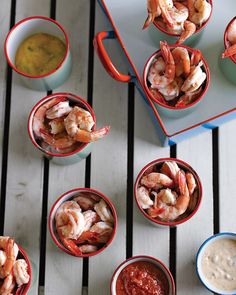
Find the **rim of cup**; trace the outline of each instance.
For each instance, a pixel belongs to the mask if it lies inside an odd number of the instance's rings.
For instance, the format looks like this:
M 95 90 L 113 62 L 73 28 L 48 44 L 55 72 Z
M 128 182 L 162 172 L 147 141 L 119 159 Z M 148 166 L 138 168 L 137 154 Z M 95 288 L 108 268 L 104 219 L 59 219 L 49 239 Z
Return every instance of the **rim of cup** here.
M 37 142 L 34 135 L 33 127 L 32 127 L 34 115 L 38 108 L 51 99 L 62 96 L 63 97 L 68 97 L 68 100 L 72 99 L 70 100 L 78 101 L 79 104 L 86 107 L 86 110 L 90 112 L 92 116 L 95 123 L 93 127 L 92 126 L 92 130 L 95 130 L 96 126 L 96 118 L 93 110 L 91 106 L 83 99 L 79 96 L 71 93 L 61 92 L 57 92 L 59 93 L 54 93 L 46 96 L 41 99 L 33 108 L 30 113 L 28 121 L 28 133 L 31 140 L 35 147 L 37 148 L 44 153 L 50 156 L 61 157 L 65 157 L 70 156 L 79 152 L 83 150 L 89 143 L 81 143 L 81 144 L 78 148 L 71 152 L 67 153 L 54 153 L 50 151 L 48 151 L 41 147 Z
M 106 249 L 112 242 L 115 236 L 117 228 L 117 224 L 118 222 L 116 210 L 112 202 L 104 195 L 100 192 L 96 190 L 89 188 L 76 188 L 66 192 L 59 197 L 53 205 L 50 211 L 50 213 L 48 219 L 48 223 L 49 231 L 51 235 L 52 239 L 56 245 L 58 247 L 64 252 L 75 257 L 77 257 L 81 258 L 94 256 L 100 253 Z M 62 243 L 58 237 L 55 227 L 55 216 L 56 212 L 60 205 L 76 196 L 76 195 L 81 192 L 86 192 L 94 194 L 98 196 L 102 199 L 108 204 L 114 218 L 114 228 L 111 236 L 108 242 L 101 248 L 91 253 L 85 253 L 81 255 L 76 255 L 67 249 Z
M 200 100 L 202 100 L 209 87 L 210 81 L 210 72 L 209 67 L 204 57 L 202 56 L 201 60 L 203 61 L 204 72 L 206 73 L 207 77 L 205 82 L 205 86 L 200 96 L 191 103 L 185 106 L 178 107 L 170 106 L 161 102 L 157 99 L 154 96 L 150 91 L 148 85 L 147 78 L 150 67 L 153 62 L 154 58 L 159 57 L 161 54 L 161 50 L 159 49 L 150 56 L 147 61 L 144 67 L 143 76 L 143 83 L 146 94 L 156 103 L 162 107 L 168 109 L 176 111 L 190 108 L 197 104 Z M 173 48 L 179 47 L 184 48 L 188 50 L 188 52 L 193 53 L 195 49 L 185 45 L 170 44 L 172 45 L 168 45 L 170 49 L 175 49 Z
M 236 20 L 236 15 L 235 18 L 234 16 L 228 24 L 225 30 L 224 35 L 224 45 L 225 49 L 227 49 L 227 45 L 228 41 L 227 34 L 229 27 L 232 23 L 232 22 Z M 234 56 L 229 56 L 229 57 L 232 61 L 235 65 L 236 63 L 236 56 L 234 59 Z
M 202 186 L 201 181 L 197 173 L 190 165 L 183 161 L 179 159 L 173 158 L 161 158 L 152 161 L 142 168 L 137 177 L 135 182 L 134 189 L 134 194 L 137 206 L 144 216 L 144 217 L 148 219 L 152 222 L 158 224 L 156 225 L 165 226 L 175 226 L 183 223 L 187 221 L 193 217 L 197 212 L 200 206 L 202 199 Z M 189 215 L 182 219 L 177 221 L 163 221 L 153 218 L 145 212 L 145 210 L 141 208 L 137 198 L 137 189 L 140 181 L 145 171 L 149 168 L 153 166 L 162 164 L 166 161 L 175 161 L 176 163 L 184 168 L 184 170 L 190 171 L 193 174 L 196 181 L 199 192 L 198 197 L 198 201 L 194 209 Z
M 202 26 L 198 28 L 192 36 L 190 36 L 190 38 L 202 30 L 207 24 L 211 18 L 213 9 L 213 1 L 211 0 L 207 0 L 211 5 L 212 9 L 211 7 L 211 12 L 209 17 L 204 23 Z M 181 34 L 174 33 L 170 32 L 162 27 L 157 23 L 156 23 L 154 19 L 153 23 L 155 26 L 157 28 L 164 33 L 171 36 L 177 37 L 181 35 Z
M 116 285 L 117 279 L 122 270 L 127 266 L 135 262 L 140 261 L 144 261 L 152 263 L 162 270 L 162 271 L 165 275 L 168 281 L 170 290 L 168 295 L 174 295 L 175 293 L 175 283 L 172 275 L 170 271 L 164 263 L 160 260 L 154 257 L 145 255 L 137 255 L 139 256 L 134 256 L 123 261 L 115 270 L 112 276 L 110 283 L 110 294 L 112 295 L 116 295 Z
M 224 237 L 232 239 L 236 241 L 236 233 L 230 232 L 223 232 L 211 236 L 204 241 L 200 247 L 197 253 L 196 258 L 196 271 L 199 279 L 204 286 L 210 291 L 217 294 L 222 295 L 231 295 L 236 294 L 236 289 L 235 289 L 231 291 L 227 291 L 221 290 L 213 286 L 209 283 L 207 281 L 204 277 L 204 276 L 201 270 L 201 259 L 204 252 L 204 250 L 209 244 L 215 240 L 223 239 Z
M 5 55 L 8 63 L 14 71 L 23 76 L 30 78 L 43 78 L 48 76 L 52 74 L 58 70 L 62 66 L 66 59 L 69 53 L 69 46 L 70 48 L 69 40 L 68 36 L 62 25 L 61 25 L 55 20 L 51 18 L 44 16 L 32 16 L 30 17 L 24 18 L 14 25 L 8 33 L 6 39 L 5 38 L 4 49 Z M 31 20 L 35 20 L 36 19 L 40 19 L 48 21 L 56 25 L 63 33 L 65 38 L 66 52 L 62 60 L 57 66 L 56 68 L 45 74 L 41 75 L 30 75 L 23 72 L 17 69 L 15 65 L 11 60 L 8 53 L 8 43 L 11 36 L 11 35 L 16 28 L 26 22 Z
M 18 243 L 16 243 L 19 249 L 19 251 L 25 260 L 27 264 L 28 268 L 27 270 L 30 278 L 28 283 L 27 284 L 23 284 L 23 285 L 17 288 L 16 293 L 18 295 L 26 295 L 30 287 L 30 286 L 32 279 L 32 270 L 30 262 L 28 256 L 21 246 L 18 245 Z

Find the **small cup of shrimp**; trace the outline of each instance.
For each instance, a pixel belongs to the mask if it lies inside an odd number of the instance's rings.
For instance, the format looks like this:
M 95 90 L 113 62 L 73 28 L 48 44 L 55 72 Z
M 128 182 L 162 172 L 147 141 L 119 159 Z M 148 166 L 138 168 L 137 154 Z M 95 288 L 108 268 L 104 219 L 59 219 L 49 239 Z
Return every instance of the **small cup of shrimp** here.
M 236 68 L 236 15 L 229 23 L 226 28 L 224 35 L 224 45 L 225 49 L 223 53 L 222 54 L 222 58 L 220 62 L 221 69 L 226 78 L 233 83 L 236 84 L 236 74 L 235 76 Z
M 30 286 L 32 276 L 32 272 L 30 263 L 26 253 L 24 251 L 20 246 L 16 244 L 13 238 L 6 236 L 0 236 L 0 294 L 22 294 L 20 295 L 26 294 Z
M 49 220 L 49 229 L 53 240 L 58 247 L 66 253 L 78 257 L 88 257 L 96 255 L 104 250 L 112 241 L 115 235 L 117 226 L 117 216 L 115 208 L 109 199 L 99 192 L 95 190 L 87 188 L 77 188 L 63 194 L 55 203 L 50 211 Z
M 199 208 L 202 197 L 202 186 L 199 177 L 192 167 L 181 160 L 172 158 L 162 158 L 154 161 L 146 165 L 139 173 L 135 182 L 134 193 L 137 204 L 140 210 L 145 217 L 155 225 L 162 227 L 173 226 L 183 223 L 193 217 Z
M 187 41 L 188 45 L 194 46 L 199 40 L 203 29 L 207 24 L 212 14 L 212 0 L 147 0 L 147 4 L 148 16 L 144 24 L 143 29 L 147 28 L 151 22 L 162 32 L 173 38 L 176 44 L 181 44 Z
M 92 108 L 87 102 L 78 96 L 68 93 L 55 93 L 42 99 L 35 105 L 30 114 L 28 122 L 28 130 L 30 138 L 34 145 L 47 157 L 57 164 L 62 165 L 72 164 L 80 161 L 88 156 L 91 151 L 91 143 L 103 138 L 109 131 L 110 127 L 106 126 L 96 130 L 96 119 Z
M 143 75 L 143 82 L 146 93 L 156 104 L 158 111 L 164 115 L 169 117 L 180 118 L 194 111 L 195 109 L 203 98 L 208 89 L 210 80 L 210 72 L 207 64 L 200 51 L 200 50 L 181 45 L 169 45 L 165 42 L 160 41 L 160 50 L 152 54 L 145 65 Z

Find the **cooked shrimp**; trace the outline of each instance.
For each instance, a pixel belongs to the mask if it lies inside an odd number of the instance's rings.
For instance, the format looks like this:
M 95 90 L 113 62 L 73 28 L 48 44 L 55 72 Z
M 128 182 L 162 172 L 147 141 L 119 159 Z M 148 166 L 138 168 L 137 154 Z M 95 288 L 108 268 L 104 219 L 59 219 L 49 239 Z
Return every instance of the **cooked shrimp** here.
M 236 44 L 236 17 L 235 20 L 231 22 L 231 23 L 227 31 L 227 37 L 228 41 L 232 44 Z
M 150 24 L 150 23 L 154 21 L 154 19 L 160 15 L 161 14 L 161 10 L 158 4 L 158 0 L 147 0 L 148 17 L 147 18 L 143 26 L 143 29 L 147 28 Z
M 12 274 L 8 274 L 10 275 L 6 276 L 1 287 L 0 288 L 0 294 L 3 295 L 10 295 L 14 294 L 12 293 L 15 287 L 15 282 Z
M 178 83 L 175 80 L 173 81 L 168 85 L 163 88 L 159 88 L 159 92 L 163 95 L 166 101 L 169 101 L 173 99 L 179 95 L 179 89 L 180 91 Z
M 78 238 L 82 233 L 84 230 L 85 222 L 84 217 L 79 206 L 76 202 L 72 201 L 67 201 L 62 204 L 58 209 L 55 216 L 56 226 L 58 233 L 65 238 L 69 238 L 74 239 Z
M 225 50 L 223 54 L 222 52 L 222 58 L 224 58 L 232 56 L 236 54 L 236 44 L 235 44 L 231 46 L 226 49 Z
M 91 130 L 95 123 L 93 119 L 91 114 L 87 111 L 79 107 L 75 106 L 66 118 L 64 122 L 65 122 L 65 127 L 68 134 L 70 136 L 76 141 L 88 143 L 88 142 L 92 142 L 97 140 L 103 137 L 109 132 L 110 128 L 109 126 L 104 127 L 99 129 L 95 131 L 91 131 Z
M 94 245 L 86 244 L 79 247 L 79 248 L 82 253 L 90 253 L 94 252 L 98 250 L 98 247 Z
M 174 7 L 173 6 L 173 1 L 167 0 L 158 0 L 158 3 L 161 10 L 162 16 L 165 21 L 169 26 L 173 26 L 174 22 L 170 14 L 170 8 Z
M 188 172 L 187 171 L 186 176 L 187 184 L 190 195 L 192 195 L 193 194 L 195 189 L 197 185 L 196 186 L 196 181 L 192 173 Z
M 0 251 L 0 266 L 3 266 L 5 264 L 6 260 L 7 256 L 6 258 L 6 252 L 1 250 Z
M 64 118 L 65 117 L 59 117 L 61 118 L 56 118 L 50 121 L 49 124 L 51 128 L 50 133 L 54 135 L 61 133 L 64 131 L 65 131 Z
M 153 190 L 158 189 L 162 187 L 171 187 L 174 185 L 174 181 L 166 175 L 161 173 L 154 172 L 147 175 L 143 176 L 141 180 L 141 184 L 147 187 L 148 188 L 155 189 Z
M 174 59 L 175 65 L 175 72 L 177 77 L 181 76 L 183 73 L 186 77 L 190 72 L 190 60 L 188 50 L 185 48 L 180 47 L 176 47 L 172 52 L 172 55 Z
M 196 207 L 198 199 L 198 193 L 196 190 L 193 194 L 193 195 L 190 196 L 190 200 L 188 208 L 188 210 L 192 211 L 190 212 L 194 211 L 194 210 Z
M 178 101 L 175 105 L 175 107 L 182 107 L 187 105 L 193 102 L 201 95 L 202 91 L 202 87 L 200 87 L 200 88 L 192 92 L 186 93 L 180 97 Z
M 189 20 L 195 24 L 201 26 L 202 26 L 203 23 L 207 21 L 210 16 L 212 8 L 210 3 L 206 0 L 188 0 L 189 16 Z
M 81 256 L 82 254 L 81 250 L 80 249 L 73 240 L 69 239 L 66 238 L 62 236 L 60 232 L 58 232 L 60 239 L 64 246 L 76 256 Z
M 202 71 L 201 67 L 203 64 L 201 61 L 191 72 L 185 81 L 182 87 L 181 88 L 182 91 L 186 93 L 191 93 L 195 91 L 202 85 L 206 78 L 206 73 Z
M 66 101 L 60 102 L 52 107 L 46 111 L 46 118 L 49 119 L 54 119 L 62 117 L 70 113 L 72 109 L 73 108 L 69 106 L 69 102 L 68 100 Z
M 66 149 L 71 147 L 75 144 L 75 140 L 65 133 L 64 132 L 56 135 L 52 135 L 46 131 L 42 129 L 40 129 L 40 132 L 41 136 L 45 142 L 56 150 L 61 150 Z
M 202 54 L 200 50 L 198 49 L 194 49 L 191 55 L 190 64 L 192 66 L 197 66 L 200 62 L 202 58 Z
M 0 267 L 0 277 L 3 278 L 4 278 L 10 274 L 12 270 L 16 257 L 15 255 L 16 253 L 14 249 L 14 244 L 15 244 L 13 239 L 8 237 L 0 237 L 0 249 L 3 249 L 5 252 L 6 256 L 6 260 L 3 266 Z M 17 248 L 18 250 L 18 247 Z M 17 252 L 18 254 L 18 251 Z
M 166 102 L 164 98 L 161 94 L 157 89 L 150 88 L 149 90 L 154 97 L 156 99 L 161 102 L 161 103 L 166 104 Z
M 145 187 L 141 186 L 137 189 L 137 198 L 139 205 L 140 203 L 141 208 L 146 209 L 151 208 L 149 207 L 153 206 L 153 202 L 149 196 L 149 192 Z
M 96 238 L 96 242 L 101 243 L 107 243 L 109 240 L 112 234 L 114 229 L 113 228 L 110 223 L 101 221 L 102 222 L 98 222 L 93 225 L 90 230 L 91 232 L 97 234 L 98 236 Z
M 187 185 L 186 180 L 185 174 L 180 170 L 178 173 L 179 183 L 180 195 L 175 199 L 165 192 L 165 193 L 161 194 L 159 199 L 157 199 L 157 204 L 156 208 L 163 209 L 165 210 L 159 214 L 158 213 L 158 217 L 166 221 L 170 221 L 174 220 L 184 213 L 187 209 L 189 204 L 190 198 L 190 197 Z
M 177 23 L 182 23 L 186 20 L 187 20 L 189 14 L 188 9 L 186 6 L 181 3 L 177 2 L 175 2 L 173 7 L 170 10 L 170 15 L 174 22 Z
M 96 203 L 97 202 L 93 199 L 87 196 L 81 196 L 83 195 L 79 196 L 78 196 L 74 198 L 74 201 L 77 202 L 82 209 L 82 210 L 86 210 L 93 209 L 93 208 Z
M 47 110 L 49 109 L 58 103 L 67 101 L 68 100 L 64 97 L 55 97 L 42 105 L 38 108 L 34 115 L 32 127 L 34 132 L 37 137 L 41 137 L 41 133 L 40 130 L 45 130 L 46 128 L 44 124 L 45 119 Z
M 186 20 L 183 25 L 183 29 L 181 34 L 179 38 L 176 42 L 176 44 L 181 44 L 188 38 L 194 34 L 196 30 L 196 26 L 193 22 Z
M 91 210 L 86 210 L 88 211 L 83 212 L 84 220 L 85 220 L 84 231 L 87 231 L 91 228 L 94 223 L 98 222 L 100 218 L 99 217 L 97 213 Z
M 172 179 L 173 179 L 176 184 L 177 182 L 178 173 L 180 169 L 175 161 L 166 161 L 162 166 L 160 171 L 168 176 Z
M 24 284 L 27 284 L 29 281 L 30 277 L 28 273 L 28 266 L 25 260 L 23 259 L 17 259 L 15 263 L 13 269 L 13 271 L 14 277 L 18 286 L 19 287 Z
M 107 204 L 102 198 L 99 203 L 95 204 L 94 209 L 97 213 L 101 219 L 102 221 L 107 222 L 113 223 L 114 222 L 114 218 L 112 214 L 110 209 Z

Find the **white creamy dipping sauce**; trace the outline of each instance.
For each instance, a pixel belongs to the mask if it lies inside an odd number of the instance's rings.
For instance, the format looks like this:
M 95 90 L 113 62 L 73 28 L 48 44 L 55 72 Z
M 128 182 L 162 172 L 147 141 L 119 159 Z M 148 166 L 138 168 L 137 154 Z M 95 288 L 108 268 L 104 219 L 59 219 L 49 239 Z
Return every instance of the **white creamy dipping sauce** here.
M 236 290 L 236 240 L 228 238 L 224 239 L 219 239 L 214 241 L 209 245 L 208 245 L 204 251 L 201 262 L 202 266 L 202 271 L 207 281 L 213 286 L 221 290 L 227 291 Z

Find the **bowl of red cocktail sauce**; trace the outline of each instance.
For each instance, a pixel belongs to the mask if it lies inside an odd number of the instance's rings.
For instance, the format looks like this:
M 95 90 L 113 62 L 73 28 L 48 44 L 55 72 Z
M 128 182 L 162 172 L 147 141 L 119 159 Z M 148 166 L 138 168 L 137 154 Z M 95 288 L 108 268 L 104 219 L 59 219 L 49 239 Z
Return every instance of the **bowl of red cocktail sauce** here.
M 124 261 L 115 271 L 111 280 L 110 291 L 110 295 L 118 295 L 141 294 L 150 295 L 154 294 L 159 295 L 175 295 L 175 285 L 174 280 L 171 273 L 167 267 L 159 260 L 153 257 L 145 256 L 135 256 Z

